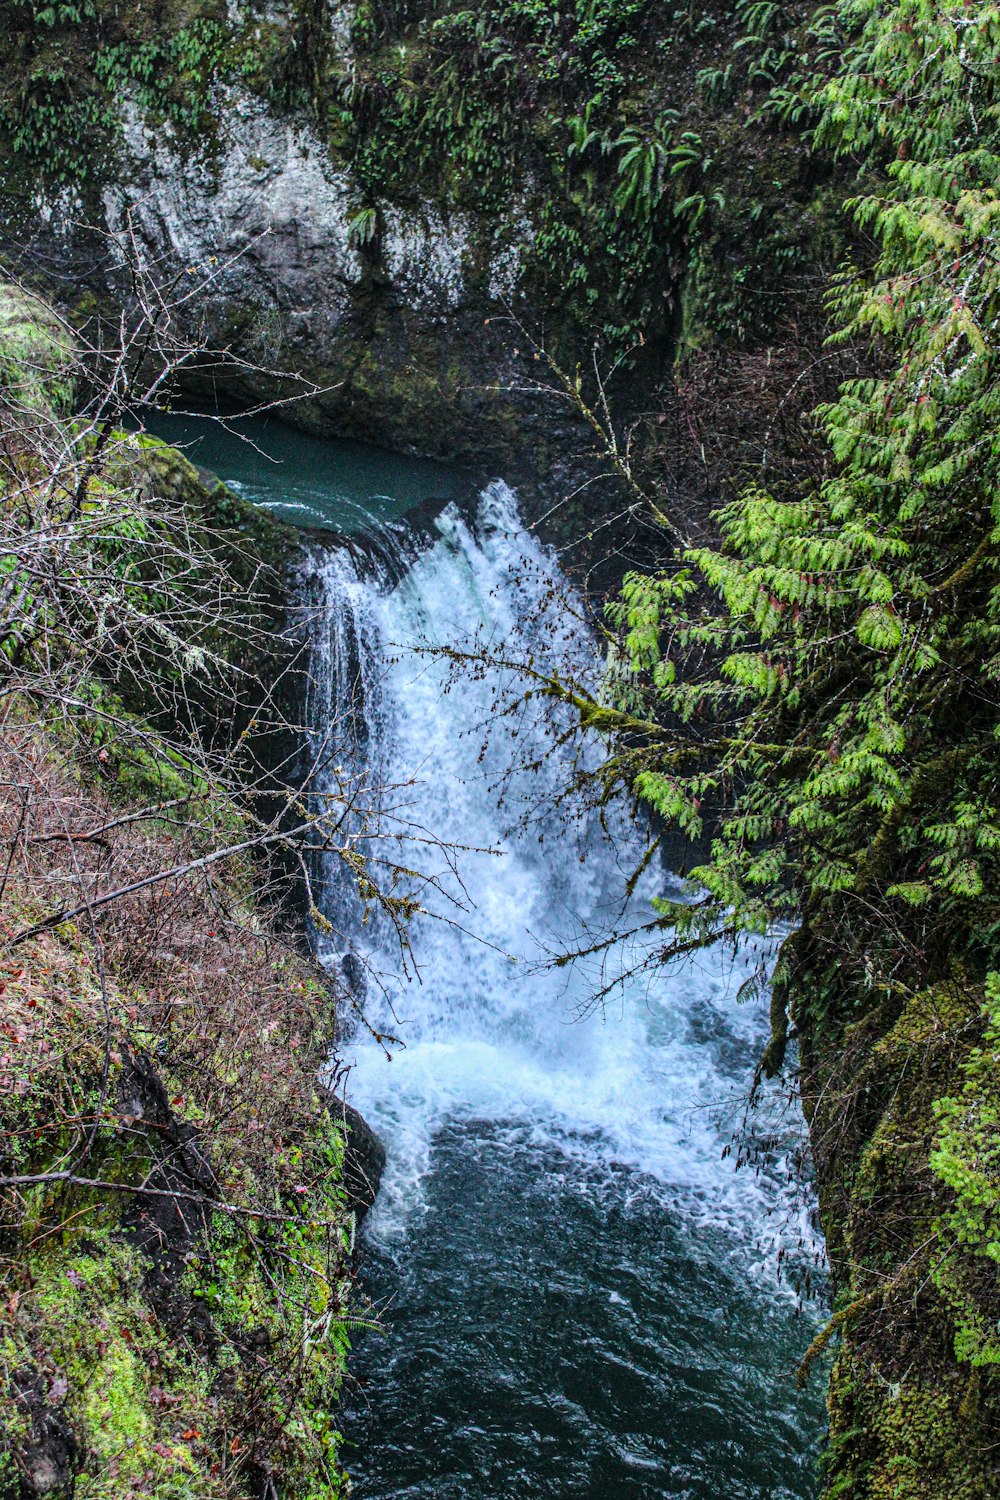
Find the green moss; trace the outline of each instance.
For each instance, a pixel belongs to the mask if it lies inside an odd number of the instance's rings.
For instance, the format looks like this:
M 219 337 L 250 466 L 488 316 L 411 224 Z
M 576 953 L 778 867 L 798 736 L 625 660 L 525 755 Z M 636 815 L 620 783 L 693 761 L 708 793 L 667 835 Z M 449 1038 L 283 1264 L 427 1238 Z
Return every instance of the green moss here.
M 203 1362 L 185 1357 L 161 1327 L 147 1299 L 142 1259 L 110 1231 L 90 1228 L 66 1236 L 58 1251 L 51 1248 L 31 1261 L 32 1292 L 22 1299 L 15 1340 L 8 1354 L 23 1367 L 43 1347 L 53 1390 L 65 1390 L 65 1411 L 79 1444 L 82 1466 L 73 1491 L 82 1500 L 107 1500 L 124 1495 L 153 1494 L 175 1500 L 194 1500 L 224 1494 L 192 1447 L 193 1439 L 179 1436 L 207 1427 L 212 1418 L 208 1372 Z
M 28 1441 L 28 1418 L 11 1385 L 13 1372 L 31 1372 L 76 1439 L 75 1495 L 84 1500 L 153 1496 L 176 1500 L 241 1500 L 252 1492 L 250 1453 L 265 1454 L 286 1500 L 334 1500 L 343 1493 L 335 1406 L 349 1348 L 353 1290 L 348 1268 L 354 1227 L 342 1186 L 344 1139 L 340 1128 L 313 1090 L 278 1114 L 283 1134 L 270 1150 L 271 1213 L 216 1212 L 184 1254 L 184 1274 L 158 1272 L 134 1239 L 146 1202 L 96 1189 L 39 1185 L 23 1202 L 18 1232 L 30 1249 L 4 1264 L 7 1280 L 0 1312 L 0 1452 L 14 1453 Z M 59 1089 L 62 1106 L 88 1118 L 95 1111 L 85 1083 L 100 1076 L 102 1061 L 81 1014 L 65 1035 L 45 1017 L 53 1064 L 33 1095 L 5 1101 L 4 1129 L 34 1135 L 33 1122 L 47 1120 L 45 1094 Z M 88 1166 L 104 1182 L 149 1182 L 158 1162 L 157 1150 L 110 1110 Z M 226 1125 L 243 1079 L 258 1068 L 253 1038 L 242 1037 L 243 1051 L 220 1035 L 220 1056 L 201 1059 L 198 1070 L 206 1104 L 220 1093 L 226 1100 Z M 230 1162 L 221 1191 L 230 1206 L 260 1200 L 260 1166 Z M 326 990 L 286 961 L 281 983 L 321 1020 Z M 212 1138 L 212 1111 L 178 1094 L 173 1101 Z M 112 1025 L 127 1028 L 139 995 L 120 1000 L 112 990 Z M 164 1039 L 133 1026 L 129 1045 L 163 1055 Z M 67 1065 L 57 1061 L 62 1046 L 79 1070 L 85 1094 L 73 1099 Z M 102 1025 L 100 996 L 88 979 L 92 1026 Z M 47 1125 L 38 1166 L 61 1148 Z M 191 1090 L 191 1076 L 164 1074 L 167 1090 Z M 70 1010 L 66 994 L 47 1000 L 55 1019 Z M 301 1060 L 308 1078 L 317 1063 L 313 1049 Z M 111 1098 L 117 1097 L 120 1062 L 114 1063 Z M 64 973 L 77 980 L 77 965 L 63 960 Z M 301 1046 L 301 1014 L 292 1046 Z M 45 966 L 35 955 L 33 971 L 42 976 Z M 89 953 L 79 945 L 81 968 Z
M 982 1031 L 980 990 L 958 980 L 924 990 L 900 1006 L 892 1000 L 846 1031 L 836 1062 L 831 1048 L 824 1077 L 826 1094 L 815 1109 L 811 1131 L 818 1146 L 824 1222 L 837 1283 L 842 1343 L 832 1373 L 829 1392 L 830 1440 L 825 1462 L 825 1500 L 985 1500 L 996 1493 L 996 1464 L 991 1433 L 1000 1413 L 1000 1385 L 993 1370 L 981 1371 L 958 1358 L 956 1308 L 934 1273 L 943 1216 L 949 1213 L 949 1192 L 931 1166 L 940 1130 L 936 1101 L 964 1077 Z
M 8 401 L 37 414 L 58 417 L 67 416 L 74 396 L 76 370 L 72 340 L 65 326 L 44 302 L 10 283 L 0 285 L 0 389 Z
M 943 1378 L 918 1375 L 887 1382 L 878 1378 L 868 1361 L 843 1351 L 833 1366 L 830 1389 L 831 1428 L 826 1470 L 831 1477 L 824 1493 L 826 1500 L 850 1495 L 851 1500 L 986 1500 L 996 1494 L 989 1411 L 982 1412 L 980 1383 L 973 1372 Z
M 958 1359 L 977 1365 L 1000 1366 L 1000 1291 L 997 1268 L 1000 1258 L 1000 1069 L 1000 974 L 987 975 L 983 1005 L 985 1025 L 981 1043 L 972 1048 L 961 1066 L 962 1088 L 934 1103 L 938 1132 L 930 1165 L 952 1196 L 935 1223 L 936 1242 L 932 1251 L 932 1273 L 935 1284 L 951 1307 L 956 1323 L 955 1350 Z
M 173 498 L 181 502 L 192 519 L 213 530 L 238 534 L 247 544 L 243 566 L 258 569 L 262 558 L 267 558 L 277 572 L 298 546 L 294 530 L 261 508 L 244 499 L 219 481 L 197 469 L 181 452 L 149 433 L 130 435 L 119 433 L 118 440 L 125 445 L 115 458 L 112 473 L 144 482 L 153 495 Z

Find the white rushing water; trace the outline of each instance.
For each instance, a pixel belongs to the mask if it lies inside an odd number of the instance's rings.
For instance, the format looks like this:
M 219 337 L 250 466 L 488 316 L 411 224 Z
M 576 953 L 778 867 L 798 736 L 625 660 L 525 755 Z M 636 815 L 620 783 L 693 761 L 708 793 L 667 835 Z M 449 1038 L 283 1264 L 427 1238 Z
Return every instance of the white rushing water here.
M 775 1275 L 783 1250 L 805 1271 L 815 1251 L 792 1160 L 804 1133 L 799 1111 L 771 1093 L 756 1120 L 773 1139 L 742 1172 L 723 1154 L 739 1121 L 767 1025 L 761 999 L 741 1007 L 736 992 L 760 952 L 735 956 L 719 947 L 665 969 L 653 942 L 567 968 L 543 960 L 650 918 L 650 898 L 681 886 L 663 867 L 650 866 L 625 913 L 622 899 L 643 844 L 628 808 L 606 808 L 607 832 L 574 794 L 558 805 L 584 754 L 596 764 L 600 747 L 552 742 L 568 723 L 550 697 L 513 709 L 524 681 L 500 670 L 452 672 L 437 648 L 478 647 L 596 682 L 599 668 L 593 637 L 553 558 L 521 526 L 512 492 L 495 483 L 475 502 L 460 475 L 350 445 L 320 442 L 255 418 L 243 424 L 255 447 L 220 438 L 217 424 L 185 419 L 178 438 L 253 502 L 318 531 L 301 584 L 313 676 L 307 704 L 316 793 L 379 803 L 366 853 L 426 874 L 400 880 L 395 892 L 416 891 L 429 914 L 411 922 L 412 956 L 404 966 L 389 921 L 361 904 L 352 874 L 333 856 L 316 857 L 312 890 L 323 917 L 312 928 L 318 954 L 351 985 L 371 1024 L 401 1038 L 390 1060 L 361 1024 L 339 1042 L 348 1091 L 389 1149 L 383 1190 L 365 1227 L 355 1299 L 377 1309 L 384 1332 L 359 1334 L 338 1416 L 358 1500 L 770 1500 L 814 1500 L 823 1404 L 819 1383 L 799 1394 L 793 1373 L 825 1311 L 790 1297 Z M 610 992 L 604 1010 L 588 1008 L 594 991 L 645 958 L 653 961 Z
M 593 965 L 545 967 L 543 957 L 623 925 L 624 884 L 643 847 L 624 810 L 609 835 L 590 814 L 563 821 L 543 812 L 529 828 L 511 831 L 522 810 L 555 795 L 572 770 L 568 750 L 556 751 L 535 771 L 514 771 L 499 805 L 503 770 L 518 756 L 531 760 L 552 734 L 552 700 L 538 700 L 537 718 L 496 718 L 482 750 L 498 684 L 490 673 L 453 676 L 447 660 L 420 647 L 463 648 L 483 640 L 554 668 L 569 658 L 584 670 L 595 652 L 584 624 L 546 601 L 566 588 L 553 558 L 522 527 L 512 491 L 496 482 L 483 494 L 474 523 L 450 505 L 438 518 L 433 539 L 395 567 L 342 550 L 313 554 L 313 681 L 309 712 L 315 750 L 327 739 L 337 763 L 402 789 L 387 797 L 411 832 L 489 852 L 465 852 L 456 874 L 431 847 L 393 842 L 394 819 L 385 817 L 383 850 L 440 878 L 422 894 L 432 916 L 416 919 L 411 933 L 418 979 L 401 979 L 398 953 L 384 920 L 361 924 L 342 873 L 330 866 L 324 904 L 341 916 L 341 935 L 325 940 L 325 958 L 334 963 L 348 938 L 383 983 L 367 983 L 365 1006 L 373 1025 L 403 1039 L 392 1058 L 361 1028 L 345 1047 L 351 1068 L 347 1093 L 386 1143 L 389 1164 L 369 1232 L 386 1245 L 402 1240 L 423 1208 L 435 1137 L 450 1122 L 488 1121 L 501 1150 L 542 1147 L 547 1157 L 601 1176 L 630 1168 L 633 1191 L 658 1196 L 695 1232 L 718 1236 L 718 1253 L 739 1252 L 743 1272 L 772 1261 L 780 1239 L 797 1239 L 805 1221 L 790 1197 L 780 1151 L 763 1172 L 738 1171 L 722 1152 L 739 1117 L 766 1024 L 761 1006 L 736 1003 L 751 960 L 719 946 L 666 968 L 656 967 L 614 989 L 603 1008 L 588 1008 L 599 977 Z M 659 869 L 646 874 L 630 905 L 628 925 L 649 919 L 651 896 L 679 885 Z M 634 947 L 606 961 L 620 971 L 645 950 Z

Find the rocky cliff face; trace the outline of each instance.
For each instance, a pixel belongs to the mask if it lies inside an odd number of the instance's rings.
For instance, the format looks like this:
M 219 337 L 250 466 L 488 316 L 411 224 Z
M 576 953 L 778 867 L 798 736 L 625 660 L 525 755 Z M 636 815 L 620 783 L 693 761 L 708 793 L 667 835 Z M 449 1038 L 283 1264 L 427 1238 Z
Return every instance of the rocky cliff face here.
M 638 445 L 660 449 L 677 503 L 704 509 L 730 456 L 721 452 L 750 403 L 794 379 L 807 350 L 791 354 L 788 322 L 819 306 L 814 268 L 831 243 L 822 181 L 793 133 L 758 115 L 741 18 L 710 8 L 666 18 L 645 2 L 598 8 L 587 23 L 498 3 L 464 12 L 450 4 L 172 3 L 139 6 L 128 31 L 110 5 L 77 22 L 22 23 L 19 54 L 25 77 L 19 104 L 0 111 L 9 197 L 0 232 L 7 260 L 83 313 L 127 304 L 137 262 L 161 285 L 198 285 L 198 294 L 172 309 L 179 334 L 229 357 L 180 374 L 188 389 L 249 401 L 297 395 L 287 414 L 300 425 L 456 459 L 539 486 L 536 510 L 543 513 L 594 472 L 595 426 L 579 412 L 577 390 L 603 428 L 612 414 Z M 562 539 L 583 533 L 620 501 L 594 488 L 562 514 Z M 56 86 L 38 64 L 55 47 L 65 81 Z M 806 7 L 788 18 L 790 33 L 809 19 Z M 539 351 L 557 356 L 561 371 L 549 371 Z M 308 380 L 308 398 L 288 377 Z
M 484 319 L 516 287 L 521 224 L 506 225 L 487 264 L 477 264 L 473 229 L 465 215 L 447 215 L 432 204 L 386 211 L 377 266 L 364 252 L 351 225 L 358 191 L 348 172 L 338 168 L 309 124 L 278 115 L 247 91 L 232 89 L 219 100 L 219 130 L 210 155 L 186 156 L 182 142 L 166 136 L 130 103 L 125 107 L 124 154 L 119 176 L 101 192 L 105 228 L 168 273 L 212 265 L 219 269 L 191 318 L 190 336 L 213 348 L 232 350 L 259 369 L 232 370 L 225 378 L 231 394 L 266 398 L 274 394 L 274 374 L 300 371 L 321 388 L 315 398 L 296 404 L 296 419 L 315 428 L 357 434 L 397 446 L 477 458 L 485 444 L 473 421 L 486 399 L 485 385 L 498 383 L 506 367 L 500 340 L 490 337 Z
M 187 380 L 197 390 L 211 384 L 233 399 L 266 400 L 299 394 L 289 374 L 302 374 L 316 392 L 287 409 L 293 420 L 314 430 L 360 436 L 392 446 L 479 461 L 506 452 L 496 409 L 485 431 L 480 425 L 494 388 L 512 375 L 504 338 L 485 321 L 516 288 L 522 222 L 507 225 L 486 265 L 477 261 L 472 228 L 462 215 L 447 216 L 433 204 L 388 212 L 377 266 L 358 243 L 351 224 L 356 188 L 306 122 L 278 114 L 245 90 L 227 90 L 218 102 L 218 132 L 200 153 L 126 99 L 122 112 L 122 146 L 115 174 L 88 208 L 66 191 L 39 192 L 33 216 L 19 219 L 18 266 L 52 281 L 56 267 L 72 267 L 72 301 L 88 291 L 101 307 L 125 297 L 132 263 L 152 266 L 161 285 L 189 275 L 205 285 L 196 302 L 177 310 L 183 338 L 228 355 L 206 377 Z

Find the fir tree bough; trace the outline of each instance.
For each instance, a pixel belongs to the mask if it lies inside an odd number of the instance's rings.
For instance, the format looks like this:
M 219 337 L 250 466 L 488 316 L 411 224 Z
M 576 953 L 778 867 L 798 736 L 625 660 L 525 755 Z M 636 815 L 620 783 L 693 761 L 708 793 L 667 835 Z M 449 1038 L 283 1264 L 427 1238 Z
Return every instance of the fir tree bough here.
M 788 1035 L 797 1031 L 844 1338 L 832 1381 L 828 1495 L 943 1497 L 995 1495 L 998 1469 L 988 1432 L 997 1410 L 1000 1226 L 997 990 L 1000 967 L 1000 578 L 1000 393 L 997 328 L 1000 311 L 1000 11 L 995 6 L 913 0 L 887 6 L 861 0 L 830 12 L 842 55 L 837 73 L 805 90 L 818 146 L 856 164 L 867 191 L 848 204 L 872 257 L 839 273 L 828 296 L 834 342 L 860 350 L 865 369 L 815 414 L 825 454 L 815 483 L 794 492 L 750 486 L 720 512 L 718 544 L 679 549 L 661 573 L 629 576 L 609 615 L 616 642 L 606 690 L 612 703 L 662 726 L 654 736 L 620 735 L 604 769 L 701 845 L 693 903 L 661 910 L 664 926 L 704 939 L 791 924 L 774 973 L 771 1041 L 762 1063 L 768 1074 L 784 1065 Z

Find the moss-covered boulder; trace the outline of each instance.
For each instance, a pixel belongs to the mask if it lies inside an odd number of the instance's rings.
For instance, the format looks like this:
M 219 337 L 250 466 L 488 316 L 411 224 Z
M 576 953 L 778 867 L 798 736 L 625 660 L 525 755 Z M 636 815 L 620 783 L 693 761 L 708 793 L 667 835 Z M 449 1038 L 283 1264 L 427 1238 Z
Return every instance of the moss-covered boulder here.
M 0 387 L 4 400 L 32 415 L 67 416 L 73 400 L 77 370 L 73 338 L 65 323 L 46 302 L 10 282 L 0 283 Z

